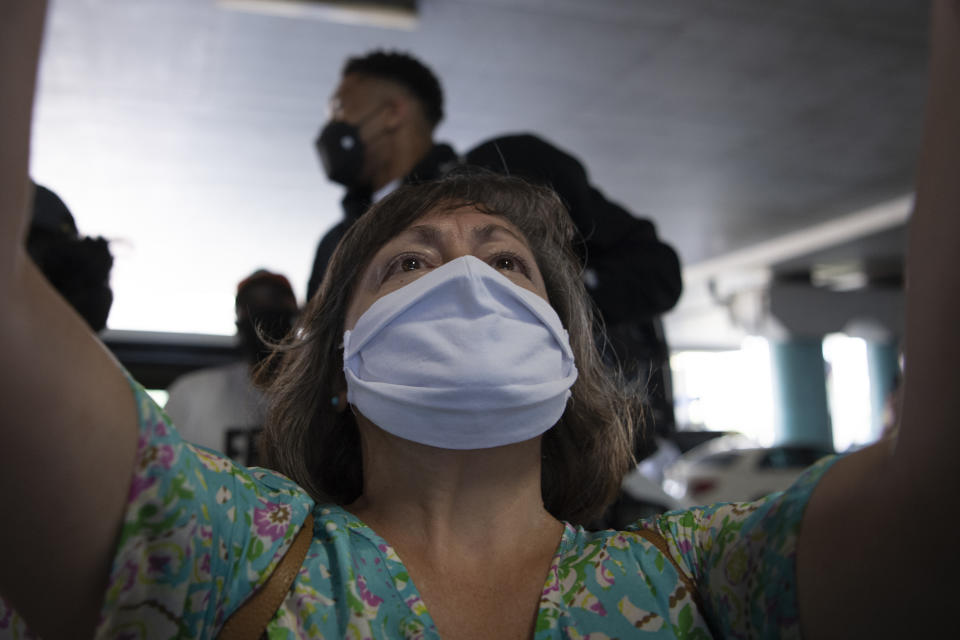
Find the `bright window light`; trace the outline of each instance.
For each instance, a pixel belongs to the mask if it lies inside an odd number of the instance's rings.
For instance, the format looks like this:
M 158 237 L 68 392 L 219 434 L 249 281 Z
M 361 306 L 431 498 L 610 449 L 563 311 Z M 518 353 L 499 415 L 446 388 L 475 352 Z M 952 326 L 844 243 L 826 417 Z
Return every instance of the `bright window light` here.
M 747 337 L 739 350 L 723 351 L 677 351 L 671 357 L 677 423 L 681 429 L 699 429 L 719 431 L 736 431 L 765 446 L 772 444 L 774 436 L 771 368 L 769 348 L 766 340 L 758 337 Z
M 828 365 L 827 393 L 833 431 L 834 445 L 837 451 L 844 451 L 851 447 L 858 447 L 877 440 L 871 425 L 870 385 L 866 342 L 862 339 L 840 334 L 830 334 L 823 340 L 823 356 Z
M 169 395 L 167 391 L 162 389 L 147 389 L 146 392 L 160 407 L 164 407 L 168 399 Z

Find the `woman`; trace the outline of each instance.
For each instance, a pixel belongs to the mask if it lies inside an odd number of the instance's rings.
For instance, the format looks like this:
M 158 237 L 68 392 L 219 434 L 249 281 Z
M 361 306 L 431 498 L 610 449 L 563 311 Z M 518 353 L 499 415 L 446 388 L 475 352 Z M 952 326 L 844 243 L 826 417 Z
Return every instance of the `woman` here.
M 23 257 L 20 241 L 26 204 L 29 117 L 43 6 L 29 0 L 4 4 L 0 18 L 0 77 L 5 97 L 1 122 L 0 337 L 6 372 L 0 395 L 4 436 L 0 472 L 10 517 L 2 531 L 0 592 L 43 638 L 70 637 L 212 637 L 250 594 L 260 588 L 311 512 L 316 521 L 307 558 L 268 629 L 271 637 L 618 637 L 796 636 L 916 636 L 946 628 L 951 579 L 960 566 L 954 545 L 933 548 L 934 562 L 913 542 L 923 515 L 953 510 L 958 493 L 956 399 L 960 271 L 953 245 L 960 229 L 960 182 L 953 178 L 960 156 L 960 1 L 937 1 L 931 95 L 912 232 L 903 425 L 896 450 L 884 443 L 813 468 L 789 492 L 754 503 L 691 510 L 640 524 L 641 532 L 586 532 L 576 526 L 608 497 L 629 456 L 630 410 L 600 373 L 585 333 L 589 321 L 570 261 L 554 252 L 568 232 L 553 196 L 503 179 L 461 179 L 397 193 L 365 216 L 342 243 L 321 293 L 285 352 L 267 444 L 271 461 L 298 484 L 270 471 L 243 469 L 183 442 L 140 388 L 130 384 L 108 354 Z

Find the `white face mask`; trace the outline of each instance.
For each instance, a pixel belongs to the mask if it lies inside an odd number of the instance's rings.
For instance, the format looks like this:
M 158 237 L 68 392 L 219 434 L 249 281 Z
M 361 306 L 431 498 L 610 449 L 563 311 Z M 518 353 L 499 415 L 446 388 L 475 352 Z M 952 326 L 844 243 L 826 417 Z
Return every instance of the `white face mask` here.
M 373 303 L 344 336 L 344 363 L 349 403 L 380 428 L 405 439 L 428 445 L 451 449 L 473 449 L 494 447 L 529 440 L 551 428 L 562 415 L 577 373 L 567 333 L 553 308 L 538 295 L 521 287 L 479 259 L 468 255 L 447 263 Z

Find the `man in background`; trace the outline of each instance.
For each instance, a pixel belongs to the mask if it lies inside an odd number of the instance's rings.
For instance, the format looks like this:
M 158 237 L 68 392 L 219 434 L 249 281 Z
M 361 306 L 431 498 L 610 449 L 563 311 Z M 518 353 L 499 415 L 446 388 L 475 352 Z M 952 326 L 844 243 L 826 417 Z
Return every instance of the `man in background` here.
M 297 300 L 289 282 L 284 276 L 260 269 L 238 284 L 235 306 L 238 344 L 244 358 L 234 363 L 196 371 L 181 376 L 170 387 L 165 410 L 176 425 L 184 439 L 192 443 L 220 451 L 241 464 L 249 466 L 258 464 L 256 442 L 265 418 L 266 405 L 263 393 L 253 383 L 252 374 L 271 352 L 269 342 L 280 342 L 291 329 L 297 313 Z
M 444 115 L 442 89 L 435 75 L 424 65 L 412 57 L 401 53 L 374 51 L 362 57 L 348 59 L 343 67 L 342 78 L 330 100 L 328 121 L 314 142 L 328 178 L 347 188 L 342 200 L 343 220 L 325 234 L 318 246 L 307 291 L 308 301 L 318 289 L 330 257 L 343 234 L 370 206 L 402 184 L 434 179 L 444 174 L 460 162 L 450 145 L 434 143 L 432 134 Z

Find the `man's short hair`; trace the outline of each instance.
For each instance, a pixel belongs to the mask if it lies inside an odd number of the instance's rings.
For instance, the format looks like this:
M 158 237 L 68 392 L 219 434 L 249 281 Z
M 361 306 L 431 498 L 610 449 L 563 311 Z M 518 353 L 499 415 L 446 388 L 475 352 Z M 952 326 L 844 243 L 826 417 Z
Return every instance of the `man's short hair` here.
M 384 79 L 397 83 L 411 92 L 421 104 L 425 116 L 431 127 L 435 127 L 443 118 L 443 94 L 441 86 L 435 74 L 426 66 L 415 58 L 405 53 L 393 51 L 376 50 L 359 57 L 352 57 L 347 60 L 342 71 L 343 76 L 352 73 Z

